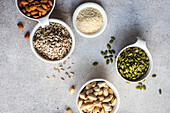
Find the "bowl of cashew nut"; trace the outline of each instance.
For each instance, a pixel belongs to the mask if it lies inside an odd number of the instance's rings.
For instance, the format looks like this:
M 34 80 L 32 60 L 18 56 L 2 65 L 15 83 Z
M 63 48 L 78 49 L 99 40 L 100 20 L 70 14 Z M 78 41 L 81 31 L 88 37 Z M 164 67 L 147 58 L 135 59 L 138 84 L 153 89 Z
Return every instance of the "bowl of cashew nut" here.
M 108 81 L 104 79 L 92 79 L 84 84 L 80 89 L 78 93 L 76 102 L 78 109 L 80 113 L 116 113 L 119 107 L 120 99 L 119 94 L 116 88 L 113 84 Z

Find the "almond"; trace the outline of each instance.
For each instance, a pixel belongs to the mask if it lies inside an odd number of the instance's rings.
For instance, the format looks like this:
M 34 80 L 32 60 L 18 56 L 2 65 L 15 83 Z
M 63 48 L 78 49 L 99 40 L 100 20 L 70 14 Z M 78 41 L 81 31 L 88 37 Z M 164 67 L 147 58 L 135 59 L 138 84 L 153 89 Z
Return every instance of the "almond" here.
M 48 1 L 48 2 L 50 6 L 53 6 L 53 4 L 51 0 Z
M 31 16 L 31 14 L 30 13 L 26 13 L 27 16 Z
M 43 15 L 41 14 L 43 13 L 39 12 L 39 16 Z
M 17 25 L 19 29 L 23 29 L 24 27 L 22 23 L 20 21 Z
M 27 12 L 31 12 L 31 10 L 29 6 L 25 6 L 25 8 Z
M 43 4 L 42 3 L 42 7 L 45 9 L 47 9 L 47 6 Z
M 35 15 L 39 12 L 37 11 L 33 11 L 32 10 L 31 15 Z
M 47 12 L 45 9 L 42 13 L 42 15 L 45 15 Z
M 43 12 L 44 11 L 43 7 L 39 6 L 38 8 L 37 6 L 37 10 Z
M 36 19 L 40 17 L 38 16 L 33 16 L 33 18 L 35 18 Z
M 36 9 L 38 7 L 35 5 L 31 6 L 30 7 L 31 12 L 32 11 Z
M 23 5 L 27 5 L 29 3 L 25 0 L 21 0 L 21 4 Z
M 25 13 L 26 13 L 26 11 L 23 7 L 22 9 L 22 12 Z
M 49 1 L 47 0 L 42 0 L 39 2 L 43 3 L 47 3 Z
M 29 39 L 30 34 L 29 30 L 25 35 L 24 39 L 25 37 L 25 39 Z
M 35 0 L 28 0 L 28 2 L 33 2 Z

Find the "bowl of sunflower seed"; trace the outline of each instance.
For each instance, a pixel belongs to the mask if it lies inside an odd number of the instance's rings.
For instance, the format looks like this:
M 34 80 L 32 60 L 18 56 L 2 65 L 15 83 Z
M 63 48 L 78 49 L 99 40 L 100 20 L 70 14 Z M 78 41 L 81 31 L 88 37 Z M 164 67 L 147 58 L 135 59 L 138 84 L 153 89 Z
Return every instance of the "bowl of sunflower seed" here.
M 43 28 L 41 27 L 39 23 L 35 26 L 30 35 L 30 42 L 31 48 L 34 54 L 41 60 L 47 63 L 59 63 L 65 61 L 72 53 L 74 49 L 75 43 L 75 38 L 73 33 L 69 26 L 64 22 L 60 20 L 56 19 L 49 19 L 49 25 L 47 25 Z

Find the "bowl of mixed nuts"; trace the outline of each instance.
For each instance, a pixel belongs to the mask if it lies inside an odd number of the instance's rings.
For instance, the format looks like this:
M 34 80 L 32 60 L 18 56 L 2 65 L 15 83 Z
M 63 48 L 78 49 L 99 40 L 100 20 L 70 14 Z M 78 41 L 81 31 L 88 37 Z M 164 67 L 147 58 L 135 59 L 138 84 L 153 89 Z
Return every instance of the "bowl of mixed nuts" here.
M 112 84 L 108 81 L 104 79 L 92 79 L 84 84 L 80 89 L 78 93 L 76 102 L 79 112 L 82 113 L 116 113 L 119 107 L 120 101 L 119 94 L 117 90 L 113 84 Z
M 55 0 L 15 0 L 16 4 L 16 6 L 19 12 L 24 16 L 29 19 L 37 21 L 41 24 L 42 27 L 44 27 L 44 26 L 49 24 L 49 20 L 48 22 L 49 17 L 55 6 Z
M 146 41 L 143 40 L 138 38 L 137 42 L 122 49 L 117 56 L 115 66 L 116 66 L 116 70 L 119 76 L 120 75 L 123 80 L 134 83 L 137 82 L 141 81 L 147 77 L 151 72 L 153 65 L 152 57 L 149 51 L 146 46 Z
M 56 19 L 49 19 L 49 25 L 46 25 L 43 29 L 40 24 L 40 23 L 37 24 L 32 31 L 30 35 L 30 42 L 31 48 L 34 54 L 41 60 L 47 63 L 60 63 L 66 60 L 72 53 L 74 49 L 75 45 L 75 38 L 73 33 L 69 26 L 64 22 L 60 20 Z

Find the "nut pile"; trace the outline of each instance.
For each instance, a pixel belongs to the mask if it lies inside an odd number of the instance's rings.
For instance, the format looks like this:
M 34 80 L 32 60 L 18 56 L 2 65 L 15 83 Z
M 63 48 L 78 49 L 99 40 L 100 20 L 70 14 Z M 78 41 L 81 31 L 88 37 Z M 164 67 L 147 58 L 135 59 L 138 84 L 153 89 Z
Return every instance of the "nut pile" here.
M 106 82 L 102 81 L 96 82 L 97 81 L 93 82 L 87 85 L 86 86 L 81 92 L 79 96 L 78 105 L 78 106 L 82 111 L 84 113 L 108 113 L 114 109 L 112 108 L 116 105 L 117 101 L 117 100 L 114 94 L 112 89 L 108 86 Z
M 24 14 L 29 17 L 33 18 L 37 19 L 35 18 L 40 18 L 45 16 L 49 13 L 52 8 L 53 4 L 53 0 L 18 0 L 18 4 L 19 8 L 23 14 Z
M 50 22 L 50 24 L 49 26 L 45 26 L 45 28 L 39 27 L 39 28 L 35 33 L 33 39 L 33 45 L 36 51 L 43 57 L 49 60 L 59 60 L 63 58 L 68 54 L 71 49 L 72 43 L 72 39 L 69 32 L 68 31 L 64 26 L 58 23 Z

